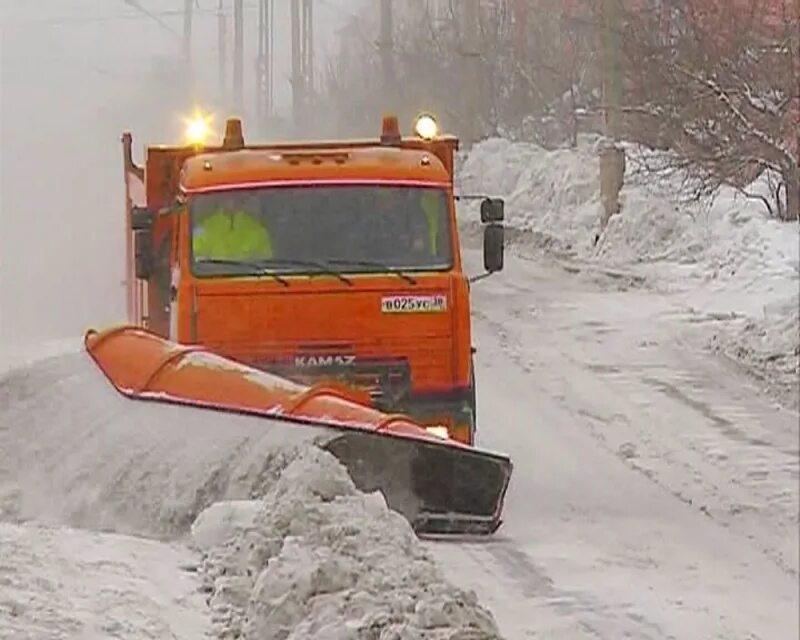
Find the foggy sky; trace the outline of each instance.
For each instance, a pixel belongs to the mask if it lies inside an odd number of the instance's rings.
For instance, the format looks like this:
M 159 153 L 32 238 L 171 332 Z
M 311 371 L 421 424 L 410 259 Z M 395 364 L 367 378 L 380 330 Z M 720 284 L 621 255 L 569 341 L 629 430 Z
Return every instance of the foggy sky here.
M 167 74 L 180 56 L 183 0 L 140 0 L 140 4 L 158 15 L 167 26 L 132 9 L 124 0 L 0 0 L 0 317 L 0 344 L 20 345 L 44 339 L 80 335 L 88 328 L 124 321 L 124 205 L 120 134 L 132 130 L 138 160 L 145 142 L 174 142 L 182 133 L 182 117 L 195 106 L 220 105 L 217 65 L 217 0 L 200 0 L 195 18 L 193 51 L 195 90 L 191 92 L 176 84 Z M 321 57 L 335 45 L 333 34 L 363 0 L 329 0 L 317 3 L 315 52 Z M 276 7 L 276 102 L 284 110 L 290 106 L 288 1 L 278 0 Z M 245 84 L 247 106 L 252 108 L 252 73 L 256 48 L 257 4 L 246 0 Z

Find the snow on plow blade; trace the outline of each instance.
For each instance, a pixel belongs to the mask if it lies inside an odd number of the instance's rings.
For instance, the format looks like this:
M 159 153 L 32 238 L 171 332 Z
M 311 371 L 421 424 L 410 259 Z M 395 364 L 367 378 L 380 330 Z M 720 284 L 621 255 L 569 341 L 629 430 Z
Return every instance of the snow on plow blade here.
M 360 491 L 382 491 L 390 507 L 404 515 L 419 534 L 491 534 L 500 526 L 503 503 L 513 467 L 510 458 L 435 436 L 406 416 L 391 416 L 369 407 L 369 395 L 331 385 L 304 386 L 215 355 L 200 347 L 175 344 L 139 327 L 123 326 L 100 333 L 91 329 L 85 336 L 85 349 L 116 390 L 131 399 L 180 404 L 218 411 L 260 416 L 284 423 L 290 429 L 294 423 L 319 429 L 314 443 L 333 454 L 347 469 Z M 265 421 L 264 429 L 272 426 Z

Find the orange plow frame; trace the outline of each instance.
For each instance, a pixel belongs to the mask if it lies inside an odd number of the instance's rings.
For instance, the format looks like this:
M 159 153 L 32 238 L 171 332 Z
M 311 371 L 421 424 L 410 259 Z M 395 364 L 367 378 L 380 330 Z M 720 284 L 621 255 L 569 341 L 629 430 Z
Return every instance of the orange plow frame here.
M 296 423 L 320 428 L 319 446 L 333 454 L 347 468 L 357 487 L 364 492 L 382 490 L 390 507 L 404 514 L 419 533 L 493 533 L 500 526 L 503 503 L 513 467 L 509 458 L 434 435 L 404 415 L 387 415 L 368 406 L 369 395 L 330 385 L 303 386 L 211 353 L 206 348 L 176 344 L 136 326 L 124 326 L 101 332 L 89 329 L 84 338 L 85 349 L 115 389 L 129 399 L 172 403 L 219 411 L 265 417 L 290 425 Z

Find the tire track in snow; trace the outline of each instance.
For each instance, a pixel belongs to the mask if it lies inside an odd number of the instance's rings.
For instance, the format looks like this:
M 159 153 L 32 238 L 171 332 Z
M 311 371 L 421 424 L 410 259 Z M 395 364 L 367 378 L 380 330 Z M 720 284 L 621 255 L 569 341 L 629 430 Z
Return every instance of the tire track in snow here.
M 603 330 L 599 335 L 587 324 L 585 309 L 607 319 L 602 325 L 614 324 L 617 308 L 626 308 L 625 294 L 604 293 L 605 303 L 583 285 L 564 283 L 574 302 L 567 306 L 553 301 L 554 291 L 520 294 L 514 299 L 504 295 L 508 311 L 492 313 L 497 307 L 491 304 L 475 314 L 497 334 L 508 357 L 529 374 L 543 374 L 538 383 L 570 410 L 581 416 L 595 439 L 634 469 L 706 515 L 746 536 L 785 571 L 796 577 L 797 567 L 798 478 L 800 463 L 797 447 L 798 430 L 796 418 L 758 397 L 730 371 L 711 359 L 698 357 L 679 335 L 668 335 L 659 317 L 665 311 L 656 306 L 639 327 L 618 326 L 616 331 Z M 647 297 L 637 292 L 627 304 L 647 305 Z M 537 312 L 531 317 L 529 300 L 538 295 Z M 549 336 L 546 340 L 530 340 L 531 330 Z
M 495 541 L 471 545 L 438 543 L 431 547 L 452 577 L 473 587 L 494 612 L 508 638 L 689 638 L 729 640 L 767 640 L 798 635 L 796 583 L 762 549 L 792 546 L 791 512 L 771 502 L 782 491 L 792 491 L 791 424 L 763 405 L 760 410 L 774 419 L 764 424 L 751 412 L 746 433 L 775 445 L 770 449 L 727 438 L 691 408 L 674 401 L 640 379 L 647 376 L 685 384 L 692 365 L 704 362 L 702 353 L 683 360 L 676 356 L 675 335 L 668 332 L 684 313 L 666 297 L 642 290 L 610 291 L 542 263 L 510 261 L 506 272 L 473 288 L 480 444 L 511 453 L 515 468 L 506 506 L 506 522 Z M 754 470 L 760 455 L 777 463 L 777 473 L 765 483 L 736 483 L 741 466 Z M 702 393 L 716 385 L 744 404 L 753 392 L 734 378 L 710 379 Z M 743 521 L 726 512 L 727 507 L 749 501 L 757 505 L 757 514 Z M 712 446 L 727 456 L 727 464 L 710 454 Z M 730 420 L 730 405 L 719 413 Z M 673 314 L 668 323 L 653 320 Z

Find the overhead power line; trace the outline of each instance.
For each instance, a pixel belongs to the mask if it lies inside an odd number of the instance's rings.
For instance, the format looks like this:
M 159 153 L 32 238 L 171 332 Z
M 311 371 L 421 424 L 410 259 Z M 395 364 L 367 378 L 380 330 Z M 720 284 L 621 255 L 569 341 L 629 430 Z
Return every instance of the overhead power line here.
M 175 30 L 158 15 L 154 14 L 140 4 L 139 0 L 123 0 L 124 3 L 130 6 L 158 23 L 162 28 L 176 36 L 180 35 Z
M 146 10 L 146 11 L 110 13 L 96 16 L 76 15 L 68 15 L 45 18 L 32 18 L 12 21 L 15 26 L 30 25 L 52 26 L 73 25 L 80 26 L 107 22 L 137 20 L 156 20 L 160 23 L 164 22 L 162 18 L 183 18 L 184 13 L 182 9 L 174 10 Z M 219 12 L 217 8 L 203 9 L 194 8 L 193 16 L 217 16 Z M 259 7 L 254 4 L 244 4 L 245 11 L 255 10 Z M 180 33 L 164 23 L 171 33 L 179 37 Z M 233 15 L 233 10 L 223 10 L 224 15 Z M 128 0 L 122 0 L 127 4 Z

